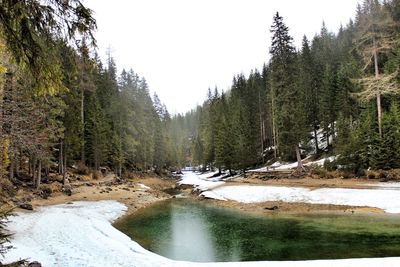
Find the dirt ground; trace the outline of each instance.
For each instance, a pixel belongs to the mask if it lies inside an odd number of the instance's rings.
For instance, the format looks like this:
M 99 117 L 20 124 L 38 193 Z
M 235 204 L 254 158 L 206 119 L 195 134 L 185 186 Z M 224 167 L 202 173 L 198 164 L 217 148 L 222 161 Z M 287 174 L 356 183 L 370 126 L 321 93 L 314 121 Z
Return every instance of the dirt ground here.
M 318 188 L 346 188 L 361 189 L 372 188 L 372 185 L 380 181 L 376 179 L 354 178 L 349 179 L 337 178 L 333 178 L 329 179 L 325 178 L 314 178 L 308 177 L 296 179 L 290 178 L 272 179 L 264 180 L 258 178 L 258 175 L 253 175 L 249 174 L 246 178 L 240 177 L 233 179 L 229 180 L 229 183 L 257 184 L 264 185 L 284 186 L 303 187 L 315 189 Z
M 335 213 L 385 213 L 382 209 L 370 207 L 349 206 L 343 205 L 320 204 L 298 203 L 290 203 L 279 201 L 270 201 L 258 203 L 241 203 L 234 201 L 222 201 L 211 199 L 205 199 L 203 200 L 219 206 L 238 209 L 248 212 L 268 214 L 284 213 L 291 214 L 318 213 L 324 212 Z M 297 179 L 290 178 L 276 179 L 269 179 L 267 180 L 259 179 L 257 175 L 248 175 L 246 178 L 240 177 L 232 179 L 227 181 L 226 185 L 238 185 L 242 184 L 249 185 L 263 185 L 282 186 L 303 187 L 312 189 L 325 188 L 348 188 L 359 189 L 374 188 L 373 184 L 378 183 L 380 180 L 360 179 L 343 179 L 339 178 L 325 179 L 317 179 L 308 177 Z
M 61 192 L 54 192 L 46 199 L 37 196 L 33 197 L 30 203 L 34 209 L 43 206 L 66 203 L 73 201 L 84 201 L 115 200 L 124 203 L 128 208 L 126 215 L 131 214 L 142 208 L 146 207 L 157 202 L 173 197 L 162 190 L 178 187 L 175 179 L 144 175 L 139 175 L 131 177 L 128 181 L 118 184 L 113 182 L 115 178 L 112 174 L 98 180 L 79 181 L 71 182 L 72 194 L 73 195 L 69 196 Z M 249 204 L 232 201 L 221 201 L 210 199 L 205 199 L 198 197 L 198 193 L 194 192 L 190 193 L 191 190 L 186 188 L 185 194 L 189 197 L 224 207 L 234 208 L 248 212 L 253 212 L 267 214 L 286 213 L 290 214 L 297 213 L 339 212 L 344 213 L 383 213 L 382 209 L 367 207 L 360 207 L 336 205 L 313 204 L 301 203 L 289 203 L 278 201 L 271 201 L 259 203 L 253 203 Z M 377 183 L 377 180 L 359 179 L 339 179 L 341 178 L 327 179 L 301 178 L 302 179 L 275 179 L 263 180 L 258 178 L 257 175 L 250 175 L 245 178 L 239 177 L 228 181 L 226 185 L 236 185 L 240 184 L 286 186 L 305 187 L 314 189 L 321 188 L 331 188 L 335 187 L 346 188 L 371 188 L 371 184 Z M 29 192 L 21 190 L 17 193 L 17 197 L 21 198 Z M 141 184 L 150 188 L 145 188 L 139 184 Z M 22 211 L 20 208 L 16 211 Z
M 60 204 L 76 201 L 88 201 L 111 200 L 115 200 L 125 204 L 128 208 L 128 211 L 125 215 L 131 214 L 140 209 L 152 204 L 173 197 L 161 190 L 175 187 L 176 183 L 173 179 L 156 177 L 137 177 L 120 184 L 113 183 L 114 176 L 110 175 L 98 180 L 81 181 L 70 184 L 72 189 L 71 188 L 72 194 L 69 196 L 61 192 L 54 192 L 46 199 L 36 196 L 30 201 L 34 210 L 40 207 L 44 206 Z M 25 195 L 30 194 L 32 197 L 32 194 L 23 190 L 19 190 L 16 197 L 22 199 Z M 15 211 L 29 212 L 18 208 L 17 207 Z

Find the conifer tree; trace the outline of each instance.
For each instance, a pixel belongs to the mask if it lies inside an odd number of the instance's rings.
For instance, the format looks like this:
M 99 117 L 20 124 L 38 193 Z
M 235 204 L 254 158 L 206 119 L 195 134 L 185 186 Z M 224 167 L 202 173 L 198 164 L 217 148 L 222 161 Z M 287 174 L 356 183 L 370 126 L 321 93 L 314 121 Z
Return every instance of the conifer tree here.
M 309 126 L 313 134 L 313 141 L 315 148 L 315 154 L 319 154 L 320 149 L 318 143 L 319 143 L 317 133 L 320 124 L 319 111 L 319 101 L 317 82 L 315 76 L 314 67 L 314 63 L 308 41 L 305 35 L 303 39 L 299 62 L 300 68 L 299 85 L 301 89 L 301 97 L 302 107 L 305 112 L 305 122 L 307 126 Z
M 297 59 L 292 38 L 289 34 L 288 27 L 284 24 L 283 19 L 277 12 L 273 19 L 273 23 L 271 29 L 273 35 L 272 39 L 272 43 L 270 51 L 272 57 L 271 62 L 271 85 L 273 92 L 273 97 L 275 104 L 275 110 L 274 114 L 276 123 L 278 146 L 282 158 L 287 160 L 297 158 L 298 167 L 302 168 L 301 158 L 299 144 L 303 139 L 305 134 L 303 112 L 301 112 L 300 97 L 300 93 L 296 82 L 298 74 Z

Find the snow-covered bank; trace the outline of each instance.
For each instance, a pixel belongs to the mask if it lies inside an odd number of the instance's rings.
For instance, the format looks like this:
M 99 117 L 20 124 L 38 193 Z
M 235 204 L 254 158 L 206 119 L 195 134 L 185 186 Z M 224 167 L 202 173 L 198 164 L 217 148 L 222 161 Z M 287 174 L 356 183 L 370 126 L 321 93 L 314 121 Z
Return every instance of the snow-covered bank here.
M 221 177 L 215 177 L 209 178 L 212 176 L 216 174 L 218 172 L 209 172 L 202 174 L 197 174 L 194 172 L 187 172 L 185 171 L 183 176 L 181 180 L 179 182 L 180 185 L 192 185 L 196 190 L 203 191 L 218 187 L 222 185 L 226 182 L 220 180 Z
M 93 266 L 120 267 L 126 266 L 135 267 L 159 266 L 164 267 L 218 266 L 231 267 L 247 266 L 251 267 L 266 266 L 276 267 L 297 266 L 303 267 L 320 266 L 381 266 L 379 267 L 399 266 L 400 258 L 351 259 L 339 260 L 265 262 L 239 262 L 217 263 L 199 263 L 176 261 L 171 260 L 147 251 L 135 242 L 112 226 L 111 222 L 123 214 L 126 209 L 124 205 L 114 201 L 101 201 L 97 202 L 81 202 L 45 207 L 34 213 L 23 213 L 13 217 L 7 228 L 14 233 L 12 244 L 15 248 L 6 254 L 5 262 L 26 258 L 39 261 L 46 267 L 50 266 L 65 267 Z
M 298 164 L 297 162 L 289 163 L 284 163 L 276 162 L 272 164 L 272 165 L 250 170 L 247 172 L 265 172 L 277 170 L 285 170 L 290 169 L 297 168 Z M 309 162 L 302 164 L 305 166 L 323 166 L 326 160 L 327 161 L 333 161 L 338 157 L 334 156 L 330 156 L 332 157 L 323 158 L 319 160 Z M 309 159 L 307 158 L 302 161 Z
M 361 206 L 366 206 L 380 208 L 389 213 L 400 213 L 400 194 L 399 190 L 390 190 L 389 188 L 381 189 L 358 189 L 336 188 L 323 188 L 311 190 L 307 188 L 275 186 L 258 186 L 239 185 L 235 186 L 225 186 L 201 193 L 204 197 L 225 200 L 232 200 L 244 203 L 249 203 L 271 201 L 298 202 L 316 204 L 331 204 L 338 205 Z

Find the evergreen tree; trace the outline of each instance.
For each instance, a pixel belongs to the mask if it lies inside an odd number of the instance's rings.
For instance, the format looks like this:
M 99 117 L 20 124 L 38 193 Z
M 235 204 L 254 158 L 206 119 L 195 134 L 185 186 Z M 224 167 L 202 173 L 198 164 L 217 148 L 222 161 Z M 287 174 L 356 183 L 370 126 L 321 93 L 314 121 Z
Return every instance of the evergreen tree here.
M 297 63 L 297 59 L 294 47 L 292 43 L 293 41 L 288 32 L 288 27 L 284 24 L 283 19 L 277 12 L 273 19 L 273 23 L 271 29 L 273 35 L 270 52 L 272 56 L 271 63 L 271 85 L 273 92 L 273 98 L 275 103 L 274 108 L 274 113 L 276 125 L 278 145 L 279 152 L 283 159 L 290 159 L 297 158 L 298 166 L 302 167 L 299 144 L 303 139 L 306 131 L 304 129 L 305 125 L 303 116 L 304 112 L 301 111 L 300 94 L 297 84 L 298 72 Z
M 400 113 L 397 108 L 393 103 L 389 112 L 384 114 L 382 122 L 382 127 L 383 133 L 382 137 L 378 139 L 378 142 L 374 149 L 372 156 L 372 167 L 376 169 L 383 169 L 400 168 Z
M 320 105 L 319 104 L 319 97 L 317 83 L 315 76 L 314 69 L 314 63 L 308 41 L 305 35 L 303 38 L 302 47 L 300 55 L 300 74 L 299 78 L 301 93 L 301 101 L 303 106 L 302 108 L 305 112 L 305 121 L 306 125 L 310 127 L 310 130 L 313 134 L 313 141 L 315 148 L 315 154 L 319 154 L 319 150 L 320 150 L 317 132 L 319 128 L 320 123 L 319 112 Z

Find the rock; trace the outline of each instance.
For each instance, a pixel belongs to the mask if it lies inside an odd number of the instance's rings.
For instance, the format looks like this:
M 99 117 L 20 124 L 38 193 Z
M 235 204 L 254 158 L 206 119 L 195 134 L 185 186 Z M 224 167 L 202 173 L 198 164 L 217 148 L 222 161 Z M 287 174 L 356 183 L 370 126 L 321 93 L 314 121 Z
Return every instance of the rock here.
M 46 199 L 51 196 L 52 192 L 52 191 L 49 187 L 45 186 L 43 186 L 42 189 L 39 194 L 43 199 Z
M 109 187 L 106 187 L 105 190 L 109 192 L 112 191 L 113 191 L 113 189 Z
M 40 263 L 36 261 L 32 262 L 27 265 L 30 267 L 42 267 L 41 263 Z
M 126 187 L 123 187 L 125 188 L 121 188 L 126 191 L 130 191 L 130 189 Z
M 70 186 L 64 186 L 61 191 L 65 194 L 69 196 L 73 195 L 72 194 L 72 191 Z
M 18 205 L 20 206 L 19 207 L 23 209 L 29 210 L 33 210 L 33 206 L 31 204 L 27 203 L 22 203 Z
M 278 206 L 274 206 L 272 207 L 266 207 L 263 209 L 268 210 L 277 210 L 278 208 Z

